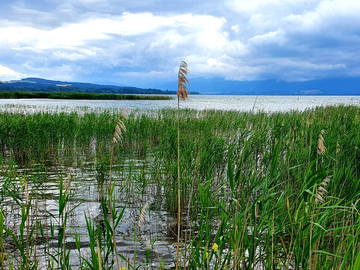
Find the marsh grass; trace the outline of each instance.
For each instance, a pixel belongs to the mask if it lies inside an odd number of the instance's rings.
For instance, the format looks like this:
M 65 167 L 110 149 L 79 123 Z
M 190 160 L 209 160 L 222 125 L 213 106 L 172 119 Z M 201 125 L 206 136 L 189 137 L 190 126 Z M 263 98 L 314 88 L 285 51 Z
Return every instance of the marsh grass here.
M 163 191 L 162 204 L 175 218 L 178 214 L 180 199 L 182 221 L 181 230 L 191 229 L 191 234 L 181 239 L 181 246 L 187 246 L 187 250 L 180 249 L 181 264 L 192 269 L 357 269 L 360 264 L 359 248 L 360 224 L 359 206 L 360 196 L 360 107 L 339 106 L 314 109 L 302 112 L 276 113 L 272 114 L 182 110 L 163 110 L 154 115 L 130 115 L 122 121 L 126 127 L 121 144 L 112 145 L 114 131 L 117 125 L 118 115 L 109 113 L 91 114 L 45 114 L 24 115 L 5 113 L 0 114 L 0 141 L 3 164 L 10 168 L 12 159 L 21 166 L 31 167 L 34 163 L 64 165 L 77 163 L 78 159 L 105 161 L 103 167 L 99 166 L 99 174 L 110 167 L 110 154 L 113 148 L 112 165 L 118 165 L 125 153 L 152 153 L 152 165 L 147 173 Z M 11 260 L 9 253 L 3 248 L 3 262 L 7 265 L 32 265 L 26 256 L 29 243 L 25 225 L 29 212 L 24 194 L 11 181 L 19 176 L 15 169 L 2 170 L 1 198 L 10 197 L 20 206 L 21 218 L 17 228 L 9 226 L 11 215 L 4 200 L 1 200 L 4 230 L 11 240 L 3 236 L 3 247 L 10 241 L 16 243 L 15 248 L 21 256 L 19 261 Z M 122 223 L 123 211 L 106 195 L 102 204 L 104 216 L 105 228 L 99 229 L 88 215 L 88 232 L 92 252 L 88 258 L 82 251 L 81 259 L 89 268 L 101 264 L 103 269 L 114 269 L 114 225 Z M 137 268 L 137 261 L 130 262 L 118 255 L 127 268 Z M 181 168 L 181 183 L 178 189 L 178 168 Z M 169 226 L 176 241 L 179 234 Z M 116 197 L 114 189 L 110 187 L 108 194 Z M 147 184 L 145 176 L 135 180 Z M 67 261 L 66 251 L 60 251 L 65 253 L 59 259 Z M 182 155 L 177 154 L 178 144 Z M 104 176 L 104 183 L 110 180 Z M 124 185 L 125 190 L 133 191 Z M 150 203 L 148 211 L 153 209 Z M 181 136 L 176 136 L 179 129 Z M 136 179 L 129 178 L 129 183 Z
M 124 94 L 120 94 L 98 93 L 74 92 L 42 92 L 30 91 L 32 92 L 26 91 L 0 91 L 0 99 L 14 99 L 27 98 L 25 99 L 33 98 L 37 99 L 41 98 L 52 99 L 70 99 L 75 100 L 73 99 L 86 100 L 171 100 L 173 97 L 162 95 L 146 95 Z

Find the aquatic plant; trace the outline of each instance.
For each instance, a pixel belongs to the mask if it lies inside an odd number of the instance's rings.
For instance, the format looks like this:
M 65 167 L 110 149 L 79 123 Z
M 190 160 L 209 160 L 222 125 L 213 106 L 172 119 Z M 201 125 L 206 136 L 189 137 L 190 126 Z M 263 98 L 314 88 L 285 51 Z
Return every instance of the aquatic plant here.
M 101 264 L 102 269 L 111 269 L 116 267 L 114 235 L 118 242 L 121 237 L 115 228 L 124 220 L 126 202 L 117 200 L 120 195 L 127 198 L 135 214 L 134 227 L 131 232 L 133 241 L 142 241 L 139 227 L 144 229 L 154 213 L 159 210 L 179 219 L 168 225 L 169 235 L 179 242 L 179 257 L 173 256 L 174 264 L 193 269 L 310 269 L 357 269 L 360 264 L 359 248 L 360 230 L 359 196 L 360 180 L 360 108 L 355 106 L 320 107 L 302 112 L 274 113 L 244 113 L 219 111 L 163 110 L 155 113 L 131 114 L 122 120 L 126 128 L 120 144 L 112 145 L 119 115 L 114 113 L 57 114 L 41 113 L 31 115 L 0 113 L 0 146 L 2 160 L 0 174 L 0 203 L 3 216 L 3 247 L 0 251 L 3 255 L 3 263 L 7 268 L 36 267 L 35 258 L 36 232 L 45 239 L 57 239 L 61 223 L 38 227 L 35 217 L 35 202 L 46 194 L 36 195 L 41 184 L 47 181 L 60 181 L 61 177 L 49 178 L 46 174 L 26 178 L 30 187 L 26 193 L 23 167 L 30 171 L 45 170 L 55 164 L 65 168 L 69 164 L 80 169 L 84 161 L 94 161 L 92 170 L 95 184 L 97 174 L 106 184 L 113 183 L 99 201 L 102 215 L 97 218 L 87 215 L 89 228 L 85 228 L 91 247 L 84 247 L 79 235 L 74 237 L 81 254 L 70 251 L 66 243 L 52 249 L 47 249 L 48 269 L 55 268 L 57 264 L 50 254 L 67 267 L 69 257 L 78 260 L 84 269 Z M 161 257 L 157 257 L 153 238 L 150 245 L 131 260 L 118 253 L 120 265 L 131 269 L 148 266 L 153 262 L 161 264 Z M 148 159 L 149 165 L 144 169 L 134 161 L 129 161 L 129 156 Z M 134 192 L 139 192 L 143 200 L 134 202 Z M 64 226 L 66 236 L 74 236 L 69 226 Z M 153 192 L 154 200 L 149 200 L 149 191 Z M 180 230 L 178 234 L 178 223 L 181 217 Z M 29 200 L 32 207 L 27 210 Z

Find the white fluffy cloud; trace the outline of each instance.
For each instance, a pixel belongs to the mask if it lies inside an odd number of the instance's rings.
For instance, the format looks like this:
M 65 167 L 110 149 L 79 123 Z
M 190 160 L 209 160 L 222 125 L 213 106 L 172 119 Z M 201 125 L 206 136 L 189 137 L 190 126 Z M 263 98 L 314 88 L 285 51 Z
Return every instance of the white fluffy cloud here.
M 172 29 L 181 31 L 184 35 L 196 33 L 197 42 L 202 46 L 211 48 L 224 46 L 225 38 L 220 31 L 226 20 L 223 18 L 218 18 L 211 16 L 186 14 L 175 16 L 156 16 L 151 13 L 139 13 L 135 14 L 125 13 L 120 16 L 104 18 L 93 18 L 75 23 L 65 24 L 59 27 L 47 29 L 40 29 L 33 27 L 10 24 L 0 21 L 0 41 L 2 45 L 7 45 L 12 46 L 17 49 L 32 49 L 36 50 L 57 49 L 61 48 L 68 49 L 81 48 L 92 41 L 101 40 L 107 40 L 116 38 L 121 39 L 128 37 L 150 34 L 165 33 Z
M 189 62 L 192 77 L 221 77 L 232 80 L 269 79 L 302 80 L 340 76 L 353 76 L 358 74 L 360 62 L 357 51 L 360 44 L 360 18 L 360 0 L 252 0 L 206 1 L 201 3 L 173 1 L 152 0 L 145 3 L 141 1 L 124 2 L 122 8 L 112 0 L 105 1 L 89 0 L 75 1 L 71 0 L 61 1 L 53 0 L 53 11 L 49 11 L 49 6 L 42 7 L 37 0 L 27 6 L 16 2 L 7 5 L 10 15 L 22 14 L 17 21 L 13 15 L 0 21 L 0 70 L 6 70 L 6 66 L 12 66 L 17 72 L 12 70 L 2 71 L 7 76 L 18 77 L 20 73 L 59 79 L 66 78 L 75 80 L 124 82 L 134 85 L 141 77 L 148 81 L 155 80 L 171 80 L 176 70 L 179 60 L 185 59 Z M 188 11 L 183 9 L 188 4 Z
M 14 79 L 20 79 L 22 75 L 13 70 L 5 66 L 1 65 L 0 66 L 0 81 L 6 81 Z

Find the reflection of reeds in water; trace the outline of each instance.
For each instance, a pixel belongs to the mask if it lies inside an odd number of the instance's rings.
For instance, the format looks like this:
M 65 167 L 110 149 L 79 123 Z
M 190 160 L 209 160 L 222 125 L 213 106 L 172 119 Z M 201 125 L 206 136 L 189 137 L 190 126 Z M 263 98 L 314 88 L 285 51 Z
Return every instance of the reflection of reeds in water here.
M 151 202 L 149 201 L 147 201 L 141 209 L 138 219 L 138 222 L 137 225 L 140 233 L 140 230 L 145 220 L 146 213 L 148 210 Z

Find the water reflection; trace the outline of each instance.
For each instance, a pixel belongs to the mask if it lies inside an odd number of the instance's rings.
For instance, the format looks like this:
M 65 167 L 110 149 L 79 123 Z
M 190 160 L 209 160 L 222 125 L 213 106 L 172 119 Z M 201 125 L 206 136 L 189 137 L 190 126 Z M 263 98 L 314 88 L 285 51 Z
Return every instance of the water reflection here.
M 58 248 L 57 229 L 53 237 L 51 232 L 59 223 L 59 189 L 61 180 L 68 181 L 70 198 L 66 210 L 72 210 L 69 215 L 65 235 L 65 247 L 70 250 L 71 265 L 79 266 L 79 251 L 77 250 L 76 237 L 80 236 L 80 252 L 82 256 L 90 256 L 88 234 L 85 215 L 98 225 L 103 221 L 103 214 L 101 210 L 101 201 L 106 183 L 98 182 L 98 171 L 95 162 L 83 162 L 81 166 L 73 167 L 58 166 L 46 168 L 40 167 L 10 170 L 3 166 L 0 185 L 2 194 L 1 207 L 6 216 L 6 226 L 16 232 L 20 229 L 21 217 L 21 205 L 25 204 L 27 200 L 31 201 L 30 217 L 27 226 L 31 227 L 40 221 L 45 232 L 43 238 L 36 234 L 34 243 L 36 247 L 36 256 L 40 263 L 41 268 L 45 269 L 50 263 L 52 255 L 56 254 Z M 173 266 L 175 251 L 173 238 L 169 233 L 169 229 L 175 221 L 165 209 L 163 187 L 153 181 L 148 168 L 151 156 L 143 160 L 128 158 L 112 169 L 112 181 L 115 186 L 114 195 L 116 209 L 124 209 L 124 215 L 116 231 L 117 252 L 132 263 L 157 267 L 162 263 L 167 269 Z M 15 250 L 12 241 L 8 239 L 8 250 Z M 18 204 L 14 198 L 18 198 Z M 8 195 L 12 192 L 14 196 Z

